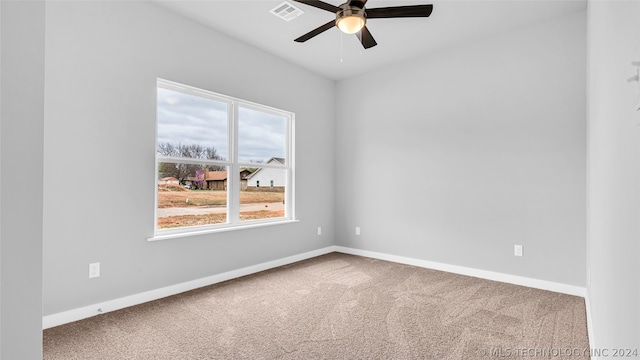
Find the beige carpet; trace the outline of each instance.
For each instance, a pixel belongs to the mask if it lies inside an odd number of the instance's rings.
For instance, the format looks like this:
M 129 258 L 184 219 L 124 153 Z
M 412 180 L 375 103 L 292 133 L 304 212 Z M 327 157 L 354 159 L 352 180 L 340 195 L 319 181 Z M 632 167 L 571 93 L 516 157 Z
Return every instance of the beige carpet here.
M 489 359 L 493 358 L 586 359 L 582 352 L 588 345 L 584 302 L 582 298 L 361 257 L 333 253 L 305 261 L 50 329 L 44 331 L 44 359 L 287 359 Z

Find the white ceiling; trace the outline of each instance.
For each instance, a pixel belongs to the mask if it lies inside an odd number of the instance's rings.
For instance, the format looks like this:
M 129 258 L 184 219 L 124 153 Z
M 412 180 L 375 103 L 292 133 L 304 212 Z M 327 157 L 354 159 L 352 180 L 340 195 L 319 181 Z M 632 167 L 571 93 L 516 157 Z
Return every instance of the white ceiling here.
M 285 0 L 236 0 L 232 1 L 214 0 L 189 1 L 185 0 L 156 0 L 164 7 L 213 29 L 329 78 L 337 80 L 370 71 L 376 68 L 424 54 L 446 46 L 475 40 L 489 35 L 586 9 L 586 0 L 509 0 L 495 1 L 475 0 L 469 1 L 447 0 L 436 1 L 422 0 L 368 0 L 367 8 L 422 4 L 434 4 L 433 14 L 428 18 L 372 19 L 366 24 L 379 45 L 365 51 L 354 35 L 344 35 L 335 27 L 304 43 L 295 43 L 294 39 L 335 18 L 332 13 L 290 0 L 288 1 L 306 12 L 288 23 L 268 12 Z M 340 5 L 342 0 L 324 0 L 334 5 Z

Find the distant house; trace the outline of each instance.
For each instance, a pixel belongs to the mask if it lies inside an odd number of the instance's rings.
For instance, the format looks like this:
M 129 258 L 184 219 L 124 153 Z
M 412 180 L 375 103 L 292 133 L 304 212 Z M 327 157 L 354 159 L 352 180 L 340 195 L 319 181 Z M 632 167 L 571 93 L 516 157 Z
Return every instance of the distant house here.
M 173 177 L 164 177 L 159 180 L 158 181 L 158 185 L 179 185 L 179 180 Z
M 227 171 L 211 171 L 205 170 L 205 189 L 212 190 L 226 190 L 227 186 Z
M 247 181 L 247 191 L 271 191 L 284 192 L 286 184 L 286 176 L 285 169 L 269 168 L 258 168 L 258 169 L 246 177 Z M 271 158 L 266 164 L 276 164 L 285 165 L 285 159 L 281 158 Z
M 227 182 L 228 180 L 227 171 L 213 171 L 205 170 L 205 180 L 204 188 L 210 190 L 227 190 Z M 247 182 L 246 178 L 251 172 L 246 169 L 241 169 L 240 174 L 241 191 L 246 190 L 247 186 Z

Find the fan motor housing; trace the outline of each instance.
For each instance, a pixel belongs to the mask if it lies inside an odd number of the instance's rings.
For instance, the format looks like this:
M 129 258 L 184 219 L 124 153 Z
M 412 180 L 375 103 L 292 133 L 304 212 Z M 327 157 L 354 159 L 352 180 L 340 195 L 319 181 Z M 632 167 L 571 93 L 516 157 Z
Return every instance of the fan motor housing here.
M 341 10 L 336 13 L 336 27 L 341 19 L 348 17 L 353 17 L 352 16 L 361 18 L 366 25 L 366 14 L 365 9 L 353 6 L 346 3 L 339 6 Z

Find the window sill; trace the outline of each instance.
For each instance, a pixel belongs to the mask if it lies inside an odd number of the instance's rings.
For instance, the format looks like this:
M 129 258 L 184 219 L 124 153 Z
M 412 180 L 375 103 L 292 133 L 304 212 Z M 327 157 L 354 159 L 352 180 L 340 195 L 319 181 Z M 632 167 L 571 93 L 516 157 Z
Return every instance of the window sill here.
M 300 220 L 282 220 L 284 221 L 279 221 L 256 223 L 238 225 L 201 230 L 180 232 L 181 233 L 158 234 L 154 236 L 146 239 L 148 242 L 174 239 L 195 236 L 217 233 L 224 232 L 271 226 L 285 224 L 296 223 Z

